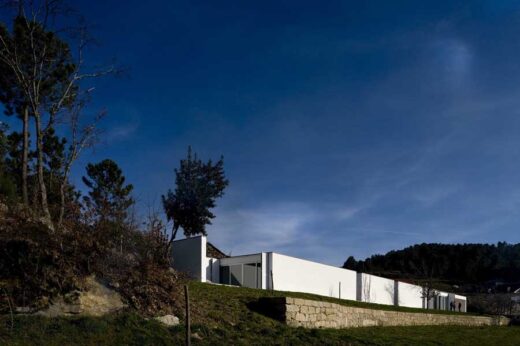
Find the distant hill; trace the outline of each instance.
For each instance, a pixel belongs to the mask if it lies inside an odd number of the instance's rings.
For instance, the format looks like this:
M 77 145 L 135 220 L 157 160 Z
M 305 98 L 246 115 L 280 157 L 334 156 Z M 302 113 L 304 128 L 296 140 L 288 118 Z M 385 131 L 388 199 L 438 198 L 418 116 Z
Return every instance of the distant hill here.
M 447 284 L 464 286 L 465 291 L 484 291 L 490 289 L 504 291 L 509 287 L 513 289 L 520 287 L 520 244 L 509 244 L 502 241 L 496 244 L 439 244 L 435 243 L 429 244 L 425 243 L 411 246 L 401 250 L 391 251 L 384 255 L 374 255 L 364 260 L 357 260 L 351 256 L 344 263 L 343 268 L 361 271 L 393 278 L 416 280 L 432 279 Z

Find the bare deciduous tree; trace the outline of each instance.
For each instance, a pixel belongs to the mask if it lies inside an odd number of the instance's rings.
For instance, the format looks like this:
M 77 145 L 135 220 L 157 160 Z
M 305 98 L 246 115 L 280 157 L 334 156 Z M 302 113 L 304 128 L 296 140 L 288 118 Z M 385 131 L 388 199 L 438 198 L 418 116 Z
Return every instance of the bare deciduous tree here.
M 86 104 L 86 99 L 83 98 L 70 109 L 68 120 L 69 128 L 69 146 L 62 165 L 62 172 L 60 184 L 60 206 L 57 225 L 61 228 L 65 212 L 66 196 L 66 190 L 69 185 L 69 177 L 72 166 L 83 150 L 93 147 L 99 138 L 100 131 L 97 126 L 98 122 L 105 116 L 106 112 L 101 112 L 97 113 L 92 121 L 85 125 L 81 124 L 82 113 Z
M 363 276 L 363 288 L 362 293 L 363 291 L 363 297 L 362 297 L 364 302 L 371 302 L 371 276 L 366 274 L 362 274 Z
M 423 300 L 424 304 L 424 308 L 428 309 L 428 305 L 430 301 L 435 299 L 438 297 L 439 293 L 433 286 L 434 286 L 434 282 L 430 279 L 425 279 L 427 280 L 423 280 L 420 284 L 421 290 L 421 297 Z
M 18 10 L 11 32 L 5 26 L 0 26 L 0 70 L 9 72 L 10 89 L 4 95 L 18 98 L 16 106 L 22 106 L 24 143 L 23 168 L 23 195 L 24 203 L 28 204 L 27 191 L 27 172 L 28 122 L 31 117 L 34 121 L 34 127 L 36 150 L 36 169 L 40 208 L 45 219 L 52 225 L 52 221 L 47 200 L 47 190 L 44 177 L 43 138 L 56 123 L 60 115 L 75 112 L 74 108 L 80 85 L 85 79 L 99 77 L 116 72 L 116 67 L 112 66 L 92 72 L 84 72 L 84 48 L 93 41 L 87 37 L 86 27 L 59 29 L 48 25 L 55 22 L 56 16 L 70 13 L 60 0 L 47 0 L 24 2 L 20 0 L 14 3 Z M 77 150 L 88 146 L 93 130 L 89 127 L 82 130 L 83 134 L 76 136 L 66 164 L 67 177 L 71 165 L 81 150 Z M 68 41 L 59 36 L 65 32 L 74 33 Z M 78 122 L 73 119 L 77 116 L 71 115 L 71 124 L 76 127 Z M 77 52 L 71 51 L 72 41 L 76 42 Z M 61 210 L 57 224 L 61 224 L 63 216 Z M 6 4 L 14 4 L 9 0 Z

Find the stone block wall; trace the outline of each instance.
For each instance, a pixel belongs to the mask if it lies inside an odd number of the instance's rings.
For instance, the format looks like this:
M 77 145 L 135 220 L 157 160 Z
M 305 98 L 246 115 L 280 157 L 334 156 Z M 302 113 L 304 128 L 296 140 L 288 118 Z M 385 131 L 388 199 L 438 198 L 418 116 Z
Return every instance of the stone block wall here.
M 271 311 L 271 316 L 295 327 L 318 328 L 340 328 L 374 326 L 403 326 L 426 325 L 453 325 L 474 326 L 509 325 L 509 319 L 499 316 L 494 317 L 448 314 L 435 314 L 431 313 L 390 311 L 346 306 L 334 303 L 301 299 L 297 298 L 284 297 L 282 298 L 265 298 L 261 303 Z

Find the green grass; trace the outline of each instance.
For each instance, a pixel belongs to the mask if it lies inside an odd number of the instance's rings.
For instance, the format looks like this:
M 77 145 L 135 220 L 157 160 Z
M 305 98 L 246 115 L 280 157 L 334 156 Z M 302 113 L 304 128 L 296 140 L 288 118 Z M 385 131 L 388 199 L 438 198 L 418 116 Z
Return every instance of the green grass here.
M 445 311 L 429 309 L 430 310 L 416 308 L 400 307 L 389 305 L 369 303 L 350 300 L 339 299 L 306 293 L 279 291 L 274 291 L 254 289 L 240 287 L 219 285 L 215 285 L 197 282 L 189 282 L 190 291 L 194 291 L 194 297 L 202 297 L 208 301 L 214 301 L 224 297 L 228 297 L 234 300 L 238 298 L 247 303 L 262 297 L 290 297 L 330 302 L 342 305 L 381 310 L 420 313 L 447 314 L 464 315 L 472 315 L 465 313 L 461 313 L 453 311 Z
M 193 345 L 388 345 L 520 345 L 520 327 L 469 327 L 447 326 L 395 327 L 372 327 L 337 330 L 326 329 L 314 330 L 288 327 L 281 323 L 250 310 L 247 306 L 261 297 L 272 295 L 278 296 L 285 295 L 304 298 L 318 298 L 311 295 L 295 293 L 283 293 L 195 283 L 190 283 L 190 299 L 192 307 L 192 332 L 198 336 L 193 341 Z M 14 329 L 11 333 L 5 327 L 8 317 L 0 317 L 0 345 L 178 345 L 183 343 L 184 331 L 182 325 L 169 329 L 152 320 L 146 320 L 132 313 L 123 313 L 99 318 L 68 318 L 16 317 Z M 354 302 L 342 301 L 343 304 L 367 305 Z M 328 298 L 321 297 L 318 299 L 335 301 Z
M 74 318 L 49 318 L 32 316 L 28 317 L 17 317 L 15 321 L 14 330 L 0 329 L 0 345 L 54 345 L 58 346 L 71 345 L 175 345 L 180 343 L 181 332 L 174 329 L 170 330 L 154 321 L 147 321 L 134 314 L 126 313 L 99 318 L 90 317 Z

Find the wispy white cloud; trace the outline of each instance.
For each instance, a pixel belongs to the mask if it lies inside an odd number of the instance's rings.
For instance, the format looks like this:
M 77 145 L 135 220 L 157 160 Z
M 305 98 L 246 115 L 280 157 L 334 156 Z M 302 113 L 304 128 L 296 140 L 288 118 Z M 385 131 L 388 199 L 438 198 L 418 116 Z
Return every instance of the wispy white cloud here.
M 110 129 L 107 134 L 107 138 L 109 142 L 124 140 L 130 137 L 135 134 L 139 127 L 139 123 L 138 121 L 135 121 L 124 124 L 118 125 Z
M 220 210 L 217 218 L 211 227 L 211 238 L 225 250 L 234 254 L 252 253 L 263 251 L 276 251 L 292 244 L 297 243 L 302 234 L 305 224 L 315 220 L 316 215 L 308 205 L 297 203 L 278 203 L 268 207 L 252 208 L 243 208 L 232 210 Z
M 212 225 L 208 227 L 209 240 L 225 252 L 234 255 L 272 251 L 314 260 L 334 265 L 340 265 L 345 259 L 347 255 L 354 253 L 355 248 L 361 243 L 366 242 L 367 238 L 380 236 L 385 233 L 403 236 L 417 236 L 419 233 L 409 232 L 387 231 L 382 227 L 361 231 L 357 225 L 362 224 L 359 220 L 353 221 L 357 214 L 371 205 L 364 200 L 363 205 L 346 207 L 340 204 L 313 205 L 309 203 L 289 202 L 274 203 L 268 206 L 248 207 L 233 209 L 220 209 L 216 211 L 217 217 Z M 345 233 L 338 233 L 337 223 L 344 224 Z M 349 246 L 344 245 L 350 240 Z
M 427 186 L 423 185 L 417 188 L 418 189 L 410 194 L 412 194 L 412 198 L 418 202 L 422 205 L 426 207 L 430 207 L 442 201 L 457 192 L 458 188 L 457 186 L 450 184 L 452 185 L 438 186 Z
M 125 140 L 136 134 L 141 124 L 141 114 L 136 108 L 128 104 L 118 104 L 110 108 L 107 124 L 106 137 L 108 142 L 113 142 Z
M 352 218 L 362 210 L 362 208 L 360 207 L 344 207 L 346 208 L 341 208 L 334 213 L 336 218 L 340 221 L 343 221 L 348 220 Z
M 467 42 L 453 37 L 436 40 L 433 43 L 435 62 L 439 64 L 439 68 L 444 72 L 444 76 L 451 86 L 456 87 L 460 87 L 467 83 L 471 75 L 474 54 Z

